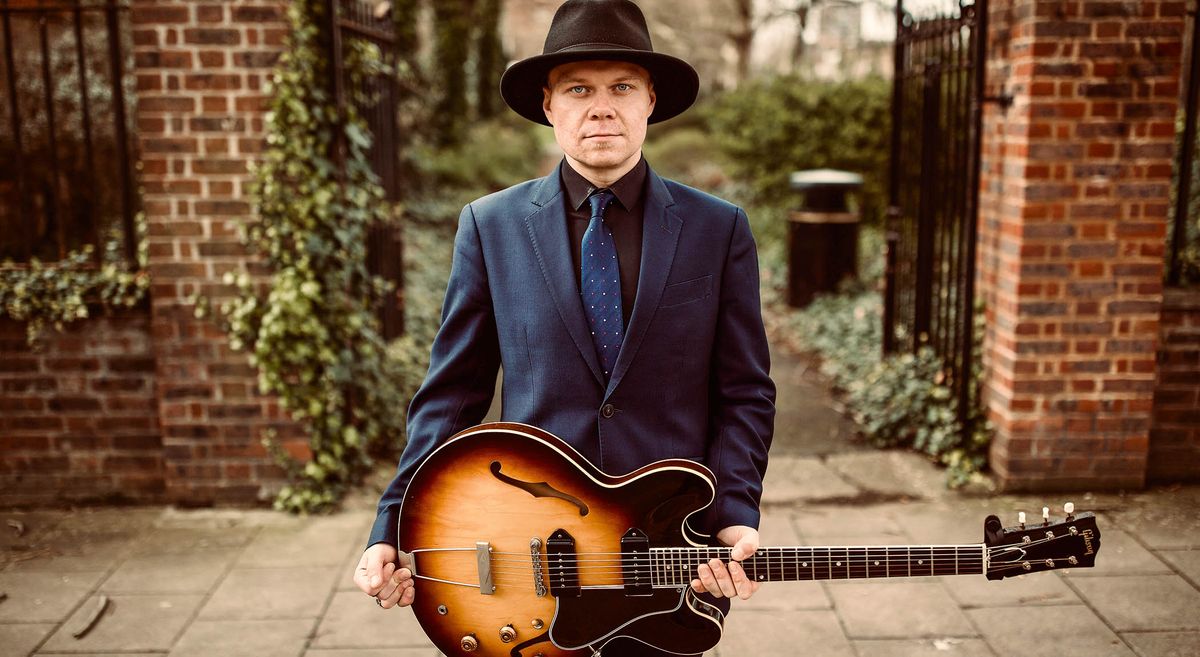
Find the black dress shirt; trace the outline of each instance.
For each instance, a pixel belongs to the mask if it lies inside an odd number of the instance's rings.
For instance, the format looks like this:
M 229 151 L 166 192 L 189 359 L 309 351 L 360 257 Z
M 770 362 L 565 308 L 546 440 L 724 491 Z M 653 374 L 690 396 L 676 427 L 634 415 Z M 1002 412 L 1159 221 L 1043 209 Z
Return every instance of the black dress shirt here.
M 608 188 L 614 195 L 617 203 L 611 204 L 605 212 L 604 222 L 612 232 L 617 255 L 621 289 L 623 323 L 627 328 L 632 311 L 639 279 L 644 208 L 644 190 L 648 167 L 643 157 L 637 165 Z M 571 251 L 578 290 L 581 278 L 581 244 L 592 214 L 588 197 L 598 189 L 570 166 L 565 158 L 560 165 L 565 196 L 568 230 L 572 246 Z

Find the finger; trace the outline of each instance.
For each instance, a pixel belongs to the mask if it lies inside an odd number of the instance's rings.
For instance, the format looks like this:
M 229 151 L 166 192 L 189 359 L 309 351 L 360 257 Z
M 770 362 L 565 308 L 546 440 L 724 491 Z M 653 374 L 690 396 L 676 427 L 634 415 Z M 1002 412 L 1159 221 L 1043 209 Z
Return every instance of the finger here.
M 748 533 L 747 535 L 742 537 L 731 550 L 730 558 L 735 561 L 741 561 L 753 555 L 758 550 L 758 543 L 756 535 L 752 533 Z
M 412 604 L 415 598 L 415 587 L 411 583 L 405 588 L 399 600 L 399 606 L 408 606 Z
M 384 578 L 382 573 L 383 561 L 381 552 L 377 550 L 368 550 L 364 556 L 366 569 L 367 593 L 373 595 L 377 592 L 383 584 Z
M 712 559 L 709 563 L 721 592 L 727 597 L 735 597 L 737 593 L 724 562 L 718 559 Z
M 364 552 L 353 574 L 352 578 L 355 584 L 365 593 L 370 594 L 370 588 L 367 564 L 368 559 L 366 551 Z
M 705 590 L 709 593 L 717 597 L 722 597 L 723 595 L 712 570 L 707 564 L 700 564 L 697 568 L 697 572 L 700 580 Z
M 388 563 L 383 566 L 382 575 L 384 579 L 382 585 L 374 595 L 382 600 L 392 596 L 399 583 L 395 576 L 396 565 L 392 563 Z
M 735 561 L 729 563 L 728 569 L 735 589 L 739 598 L 743 600 L 748 600 L 753 593 L 751 583 L 747 578 L 741 563 Z
M 408 579 L 395 584 L 394 588 L 390 586 L 385 586 L 385 590 L 377 596 L 380 600 L 380 606 L 386 609 L 395 606 L 406 606 L 410 604 L 414 598 L 415 592 L 415 585 L 414 580 Z M 395 578 L 387 580 L 394 583 Z

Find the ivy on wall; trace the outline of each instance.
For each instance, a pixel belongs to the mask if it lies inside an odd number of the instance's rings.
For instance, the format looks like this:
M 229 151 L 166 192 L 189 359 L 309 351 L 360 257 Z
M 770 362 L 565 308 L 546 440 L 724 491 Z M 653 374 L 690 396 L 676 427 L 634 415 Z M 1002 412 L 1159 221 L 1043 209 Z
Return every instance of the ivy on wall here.
M 332 504 L 371 466 L 371 450 L 402 436 L 404 416 L 398 365 L 388 358 L 373 307 L 387 290 L 385 284 L 366 270 L 367 227 L 390 219 L 391 211 L 367 155 L 372 140 L 365 122 L 349 101 L 340 112 L 327 88 L 330 71 L 319 26 L 326 22 L 321 0 L 302 0 L 289 4 L 290 38 L 271 81 L 272 97 L 263 159 L 253 167 L 252 193 L 256 199 L 256 219 L 241 226 L 242 241 L 271 273 L 267 281 L 242 273 L 225 277 L 239 292 L 221 308 L 232 348 L 247 351 L 259 372 L 259 389 L 276 396 L 285 410 L 308 430 L 311 459 L 302 463 L 287 455 L 270 433 L 264 438 L 292 479 L 276 498 L 276 508 L 297 511 L 319 510 Z M 348 40 L 344 63 L 350 79 L 347 90 L 363 89 L 366 77 L 389 73 L 376 46 L 360 40 Z M 341 177 L 329 147 L 340 130 L 346 139 L 345 166 Z
M 48 324 L 61 332 L 67 324 L 90 317 L 89 303 L 107 308 L 134 306 L 144 297 L 149 286 L 149 277 L 146 272 L 148 250 L 144 214 L 139 212 L 134 220 L 137 233 L 137 260 L 131 264 L 124 256 L 124 235 L 118 228 L 108 232 L 97 261 L 92 244 L 70 252 L 62 260 L 47 263 L 35 258 L 20 267 L 6 260 L 0 268 L 0 315 L 26 323 L 27 341 L 30 346 L 38 346 Z

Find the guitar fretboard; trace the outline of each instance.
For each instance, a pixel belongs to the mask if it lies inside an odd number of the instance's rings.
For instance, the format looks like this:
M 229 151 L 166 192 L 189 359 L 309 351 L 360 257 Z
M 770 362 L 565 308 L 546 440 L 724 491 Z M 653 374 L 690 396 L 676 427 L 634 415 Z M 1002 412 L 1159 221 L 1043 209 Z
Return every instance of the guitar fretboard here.
M 961 545 L 874 546 L 866 547 L 786 547 L 762 548 L 754 556 L 741 561 L 748 578 L 758 582 L 932 576 L 976 574 L 984 573 L 984 544 Z M 686 586 L 697 576 L 697 566 L 713 559 L 729 560 L 730 548 L 654 548 L 642 565 L 633 567 L 659 587 Z

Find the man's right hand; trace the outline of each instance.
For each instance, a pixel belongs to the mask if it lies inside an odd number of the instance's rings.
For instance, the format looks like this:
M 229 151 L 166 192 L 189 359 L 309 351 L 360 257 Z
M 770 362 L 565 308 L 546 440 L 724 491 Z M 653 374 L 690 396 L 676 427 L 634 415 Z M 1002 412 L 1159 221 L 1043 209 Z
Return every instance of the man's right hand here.
M 396 548 L 386 543 L 376 543 L 365 550 L 353 576 L 354 583 L 365 593 L 378 599 L 381 607 L 386 609 L 396 606 L 408 606 L 413 602 L 415 595 L 414 581 L 411 570 L 406 567 L 397 569 L 398 552 Z

